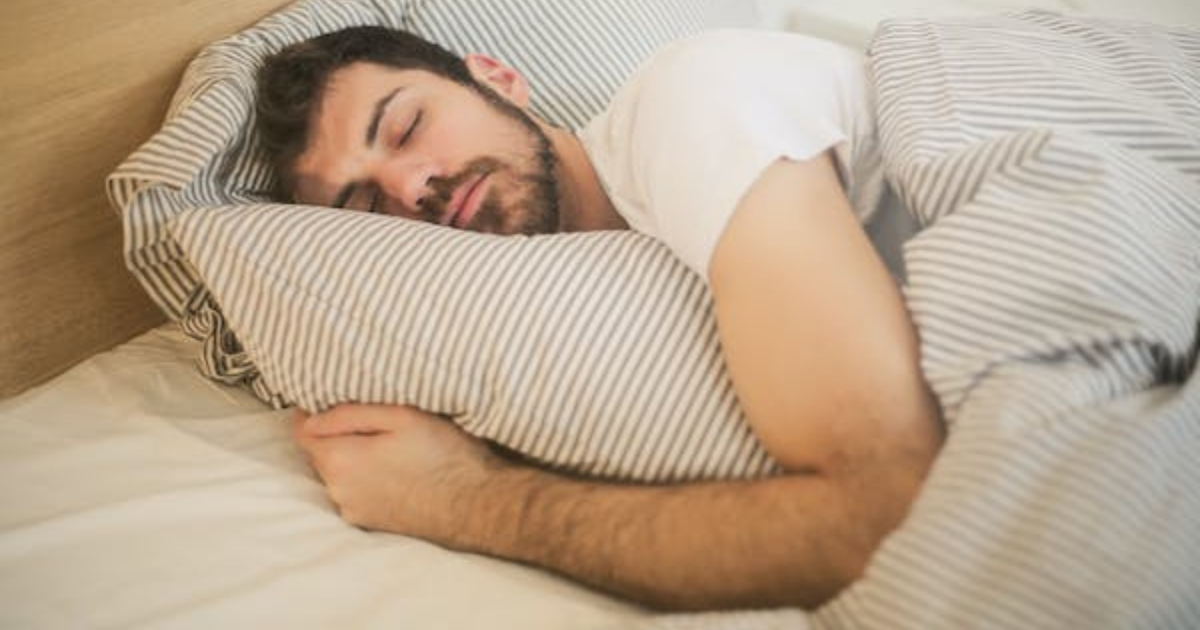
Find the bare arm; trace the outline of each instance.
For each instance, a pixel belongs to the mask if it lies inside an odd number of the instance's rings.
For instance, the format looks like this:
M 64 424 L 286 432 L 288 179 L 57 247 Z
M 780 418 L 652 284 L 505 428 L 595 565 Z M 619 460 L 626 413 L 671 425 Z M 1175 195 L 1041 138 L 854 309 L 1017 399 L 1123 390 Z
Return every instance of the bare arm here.
M 694 608 L 820 604 L 857 577 L 882 537 L 902 520 L 940 442 L 934 411 L 917 371 L 915 337 L 898 294 L 850 213 L 827 156 L 803 163 L 781 161 L 769 169 L 742 202 L 716 251 L 711 273 L 718 320 L 734 384 L 756 434 L 790 473 L 773 479 L 666 486 L 618 485 L 584 482 L 506 463 L 451 425 L 408 408 L 342 407 L 313 422 L 297 422 L 297 439 L 311 457 L 345 519 L 361 526 L 424 537 L 447 546 L 486 553 L 542 566 L 657 607 Z
M 451 548 L 488 554 L 540 566 L 651 606 L 674 609 L 696 609 L 788 605 L 816 606 L 857 576 L 856 569 L 840 558 L 866 555 L 878 535 L 860 526 L 876 508 L 817 475 L 793 474 L 762 480 L 662 486 L 620 485 L 581 481 L 505 462 L 450 423 L 410 408 L 350 405 L 325 412 L 316 423 L 297 419 L 297 441 L 309 454 L 342 518 L 361 527 L 421 537 Z
M 920 372 L 917 336 L 899 291 L 854 216 L 836 175 L 829 152 L 805 162 L 780 160 L 766 170 L 741 202 L 716 248 L 710 271 L 720 336 L 734 387 L 754 431 L 775 458 L 791 470 L 812 470 L 832 476 L 883 457 L 893 464 L 931 460 L 941 439 L 936 407 Z
M 516 467 L 484 484 L 498 499 L 484 503 L 496 510 L 472 550 L 501 555 L 554 570 L 658 608 L 695 609 L 791 606 L 817 607 L 856 577 L 858 567 L 843 560 L 873 549 L 877 536 L 857 525 L 873 507 L 850 499 L 845 490 L 815 475 L 795 474 L 765 480 L 693 484 L 678 486 L 617 486 L 575 482 Z

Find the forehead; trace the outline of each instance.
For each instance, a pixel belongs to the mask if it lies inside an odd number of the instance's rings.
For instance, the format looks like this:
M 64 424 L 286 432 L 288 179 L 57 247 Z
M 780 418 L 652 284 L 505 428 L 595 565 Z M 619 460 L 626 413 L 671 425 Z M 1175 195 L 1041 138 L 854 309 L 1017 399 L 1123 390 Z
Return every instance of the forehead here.
M 425 95 L 444 87 L 451 82 L 429 71 L 414 69 L 401 69 L 365 62 L 356 62 L 332 72 L 309 122 L 308 144 L 295 163 L 298 197 L 302 199 L 320 199 L 330 195 L 328 188 L 342 185 L 354 168 L 353 156 L 365 149 L 367 130 L 381 100 L 396 92 L 395 103 L 399 105 L 406 100 Z
M 412 88 L 432 87 L 443 79 L 428 71 L 416 69 L 402 69 L 366 62 L 355 62 L 333 72 L 328 79 L 317 107 L 314 113 L 317 119 L 322 118 L 325 110 L 338 109 L 348 105 L 356 105 L 362 98 L 371 99 L 374 94 L 389 92 L 397 87 Z

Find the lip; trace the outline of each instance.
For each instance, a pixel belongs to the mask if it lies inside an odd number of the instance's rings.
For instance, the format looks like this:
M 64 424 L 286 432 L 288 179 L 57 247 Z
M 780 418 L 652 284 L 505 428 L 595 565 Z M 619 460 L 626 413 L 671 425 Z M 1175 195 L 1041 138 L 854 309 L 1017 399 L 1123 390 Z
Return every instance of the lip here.
M 443 224 L 459 228 L 463 228 L 469 224 L 478 210 L 483 200 L 483 194 L 486 188 L 482 185 L 490 173 L 482 173 L 477 177 L 459 187 L 452 196 Z

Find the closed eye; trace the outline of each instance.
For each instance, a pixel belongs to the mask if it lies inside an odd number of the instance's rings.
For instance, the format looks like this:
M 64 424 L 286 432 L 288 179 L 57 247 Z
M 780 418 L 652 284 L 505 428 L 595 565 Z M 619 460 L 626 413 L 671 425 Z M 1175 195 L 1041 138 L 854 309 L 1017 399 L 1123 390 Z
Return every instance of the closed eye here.
M 407 143 L 415 131 L 422 118 L 423 110 L 418 110 L 411 123 L 397 143 L 397 146 L 402 146 Z

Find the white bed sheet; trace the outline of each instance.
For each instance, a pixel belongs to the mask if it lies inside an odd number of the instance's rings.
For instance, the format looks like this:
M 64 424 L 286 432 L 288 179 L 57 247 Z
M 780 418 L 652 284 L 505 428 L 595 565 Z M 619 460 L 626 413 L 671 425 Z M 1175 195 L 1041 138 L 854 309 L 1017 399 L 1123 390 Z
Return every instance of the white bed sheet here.
M 191 365 L 195 343 L 165 326 L 87 361 L 51 383 L 0 404 L 0 628 L 487 628 L 554 629 L 627 627 L 648 616 L 644 611 L 541 571 L 470 554 L 452 552 L 406 537 L 365 532 L 341 522 L 291 441 L 289 413 L 269 411 L 247 394 L 205 381 Z

